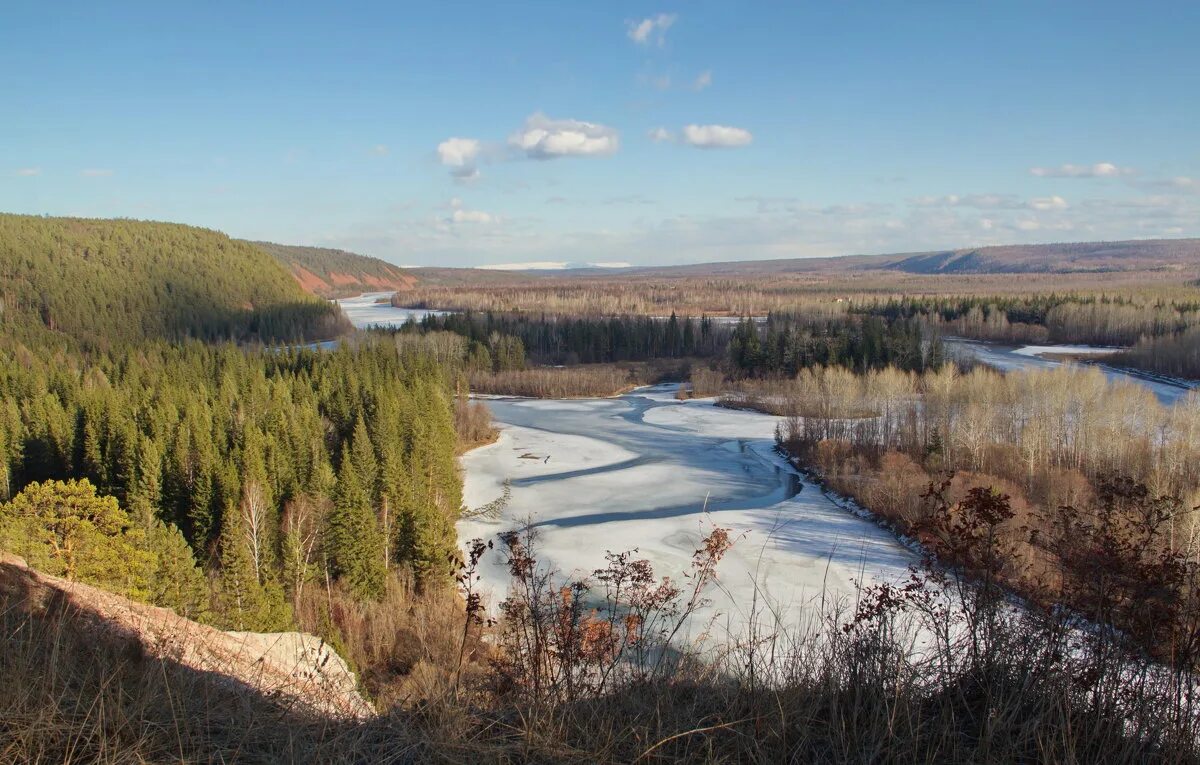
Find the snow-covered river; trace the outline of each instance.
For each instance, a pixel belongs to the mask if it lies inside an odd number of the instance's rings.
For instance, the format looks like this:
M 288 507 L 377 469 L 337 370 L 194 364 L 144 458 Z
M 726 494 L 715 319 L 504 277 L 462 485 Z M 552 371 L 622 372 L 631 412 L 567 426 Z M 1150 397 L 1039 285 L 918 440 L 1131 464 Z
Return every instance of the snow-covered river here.
M 335 301 L 356 328 L 387 327 L 401 326 L 411 319 L 419 321 L 429 314 L 441 314 L 445 312 L 431 310 L 396 308 L 388 302 L 393 292 L 376 292 L 374 293 L 365 293 L 356 297 L 340 299 Z
M 503 431 L 499 441 L 463 456 L 465 505 L 476 509 L 500 497 L 508 480 L 512 494 L 499 519 L 464 519 L 458 525 L 459 540 L 487 539 L 530 522 L 536 530 L 538 560 L 567 574 L 586 575 L 603 566 L 605 552 L 633 549 L 653 563 L 656 573 L 680 581 L 701 536 L 717 525 L 732 529 L 738 539 L 719 569 L 720 585 L 706 618 L 716 616 L 714 638 L 732 629 L 739 635 L 750 617 L 756 595 L 760 610 L 767 603 L 794 625 L 825 601 L 854 597 L 854 580 L 899 579 L 916 557 L 886 531 L 836 505 L 788 465 L 773 449 L 774 416 L 715 407 L 711 400 L 676 401 L 674 384 L 640 389 L 613 399 L 565 400 L 491 399 L 487 402 Z M 508 581 L 499 552 L 494 552 L 484 561 L 482 588 L 493 609 L 504 595 Z
M 954 338 L 946 338 L 943 343 L 951 354 L 974 357 L 984 364 L 1003 371 L 1014 371 L 1032 369 L 1046 369 L 1059 366 L 1064 362 L 1050 356 L 1069 355 L 1081 356 L 1109 354 L 1121 349 L 1066 345 L 1012 345 Z M 1145 387 L 1153 392 L 1164 405 L 1173 405 L 1191 390 L 1191 383 L 1146 375 L 1138 375 L 1128 371 L 1102 365 L 1101 369 L 1110 380 L 1131 382 Z

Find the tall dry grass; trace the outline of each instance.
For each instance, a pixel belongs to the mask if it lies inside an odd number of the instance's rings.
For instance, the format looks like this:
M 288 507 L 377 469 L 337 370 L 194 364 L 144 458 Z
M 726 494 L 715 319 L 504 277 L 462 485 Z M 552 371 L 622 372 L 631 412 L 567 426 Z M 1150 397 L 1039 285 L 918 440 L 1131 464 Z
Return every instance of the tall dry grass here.
M 451 677 L 363 722 L 306 717 L 220 677 L 198 675 L 90 637 L 53 604 L 29 605 L 7 592 L 0 613 L 0 762 L 135 762 L 808 763 L 1198 762 L 1195 678 L 1147 660 L 1114 631 L 1084 629 L 1061 611 L 1016 607 L 991 575 L 1000 558 L 988 529 L 1007 515 L 998 496 L 980 493 L 972 503 L 942 510 L 964 527 L 960 551 L 971 564 L 958 570 L 921 568 L 907 582 L 863 588 L 857 603 L 834 607 L 797 628 L 765 601 L 756 605 L 756 627 L 717 650 L 682 641 L 674 625 L 704 602 L 730 538 L 711 535 L 697 550 L 689 577 L 663 580 L 633 553 L 617 553 L 587 581 L 570 581 L 539 565 L 529 536 L 509 535 L 500 548 L 514 580 L 497 626 L 468 621 L 467 634 L 488 632 L 499 653 L 463 651 L 463 610 L 438 618 L 438 608 L 399 587 L 367 611 L 342 614 L 339 620 L 363 662 L 386 662 L 421 653 Z

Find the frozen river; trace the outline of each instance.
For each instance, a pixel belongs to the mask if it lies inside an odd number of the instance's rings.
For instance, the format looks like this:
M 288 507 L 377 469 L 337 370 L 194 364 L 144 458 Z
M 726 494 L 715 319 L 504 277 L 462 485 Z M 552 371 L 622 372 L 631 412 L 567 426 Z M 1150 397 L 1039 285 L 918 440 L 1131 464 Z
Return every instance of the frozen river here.
M 530 522 L 537 531 L 538 560 L 568 574 L 587 575 L 604 565 L 604 552 L 634 549 L 654 564 L 656 574 L 680 581 L 701 536 L 716 525 L 732 529 L 738 540 L 719 568 L 720 589 L 712 593 L 713 605 L 705 617 L 716 617 L 715 637 L 730 629 L 740 633 L 750 618 L 756 594 L 760 610 L 767 603 L 793 625 L 825 602 L 854 597 L 854 580 L 899 579 L 916 558 L 889 533 L 839 507 L 799 475 L 773 450 L 774 416 L 714 407 L 711 400 L 676 401 L 674 384 L 640 389 L 613 399 L 565 400 L 492 399 L 487 402 L 503 431 L 498 442 L 464 456 L 466 507 L 476 509 L 502 496 L 505 480 L 511 483 L 511 497 L 499 519 L 468 519 L 457 524 L 460 540 L 487 539 Z M 484 563 L 482 588 L 492 608 L 504 597 L 507 581 L 500 554 L 494 551 Z
M 1122 349 L 1085 346 L 1051 345 L 1011 345 L 954 338 L 946 338 L 943 343 L 952 354 L 972 357 L 989 366 L 1004 371 L 1053 368 L 1062 365 L 1063 361 L 1046 357 L 1060 354 L 1084 356 L 1109 354 Z M 1145 387 L 1153 392 L 1164 405 L 1173 405 L 1191 390 L 1191 383 L 1147 375 L 1138 375 L 1125 370 L 1101 365 L 1101 369 L 1110 380 L 1131 382 Z
M 428 315 L 445 313 L 440 311 L 398 308 L 391 305 L 389 300 L 393 292 L 364 293 L 356 297 L 340 299 L 335 301 L 356 328 L 387 327 L 396 327 L 401 326 L 411 319 L 419 321 Z

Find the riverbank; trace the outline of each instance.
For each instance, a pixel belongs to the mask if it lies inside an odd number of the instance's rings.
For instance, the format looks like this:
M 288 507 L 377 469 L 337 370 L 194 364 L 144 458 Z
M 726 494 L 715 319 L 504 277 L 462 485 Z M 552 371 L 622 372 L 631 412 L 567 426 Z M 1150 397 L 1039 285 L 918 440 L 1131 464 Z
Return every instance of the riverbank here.
M 721 587 L 699 619 L 692 621 L 693 636 L 717 639 L 740 634 L 765 612 L 793 626 L 815 616 L 822 606 L 854 599 L 857 581 L 897 580 L 917 558 L 883 529 L 838 507 L 775 450 L 774 433 L 777 417 L 717 408 L 711 400 L 676 401 L 676 384 L 638 389 L 613 399 L 536 400 L 488 399 L 502 432 L 498 442 L 463 455 L 465 504 L 476 510 L 509 493 L 501 511 L 489 518 L 466 518 L 457 524 L 460 541 L 493 538 L 504 530 L 528 526 L 537 531 L 537 559 L 565 574 L 588 575 L 605 564 L 604 552 L 636 549 L 662 575 L 677 577 L 686 569 L 703 533 L 717 526 L 731 529 L 737 542 L 721 567 Z M 481 563 L 481 589 L 493 609 L 507 589 L 508 573 L 498 555 Z

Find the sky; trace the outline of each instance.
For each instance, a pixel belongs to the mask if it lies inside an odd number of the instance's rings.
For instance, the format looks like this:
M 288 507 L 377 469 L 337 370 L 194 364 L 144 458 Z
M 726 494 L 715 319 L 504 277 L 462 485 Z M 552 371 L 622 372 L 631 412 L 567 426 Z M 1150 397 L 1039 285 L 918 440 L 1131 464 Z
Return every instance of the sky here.
M 168 220 L 218 229 L 237 237 L 349 249 L 404 265 L 653 264 L 918 251 L 997 244 L 1200 236 L 1200 2 L 1053 2 L 595 2 L 479 3 L 57 2 L 6 0 L 0 24 L 0 212 Z

